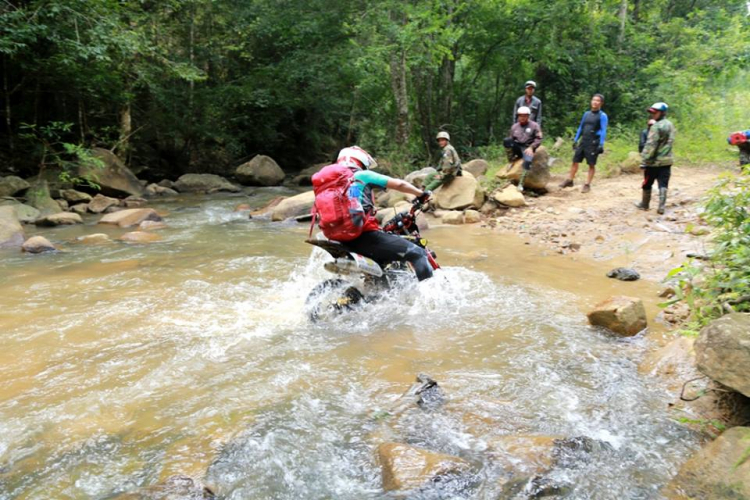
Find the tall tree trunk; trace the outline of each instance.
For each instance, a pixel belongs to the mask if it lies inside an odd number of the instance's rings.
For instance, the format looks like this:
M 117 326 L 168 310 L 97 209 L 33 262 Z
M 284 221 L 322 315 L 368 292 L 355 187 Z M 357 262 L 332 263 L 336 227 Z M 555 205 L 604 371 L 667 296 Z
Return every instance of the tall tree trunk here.
M 127 164 L 130 151 L 130 136 L 132 131 L 131 103 L 129 99 L 120 109 L 120 136 L 119 143 L 116 150 L 116 154 Z
M 406 54 L 404 49 L 399 49 L 391 54 L 390 62 L 391 84 L 396 106 L 397 118 L 396 116 L 395 138 L 396 144 L 400 149 L 404 149 L 408 142 L 409 136 L 409 117 L 408 94 L 406 76 Z
M 440 71 L 440 97 L 439 110 L 440 116 L 439 120 L 442 125 L 451 124 L 451 113 L 455 72 L 455 64 L 457 53 L 457 46 L 453 47 L 451 56 L 446 56 L 443 60 Z
M 413 82 L 416 98 L 417 113 L 419 118 L 421 138 L 425 148 L 426 157 L 431 160 L 432 156 L 432 148 L 434 144 L 433 136 L 435 129 L 433 115 L 433 89 L 434 71 L 430 68 L 420 67 L 413 69 Z
M 7 130 L 9 151 L 14 152 L 14 146 L 12 128 L 11 101 L 11 96 L 8 81 L 8 73 L 7 56 L 3 55 L 3 85 L 5 100 L 5 118 Z
M 620 26 L 618 38 L 618 46 L 622 47 L 625 37 L 625 32 L 627 20 L 628 6 L 628 0 L 621 0 L 618 18 L 619 16 Z
M 633 23 L 635 24 L 639 23 L 640 7 L 641 0 L 634 0 L 633 5 L 633 16 L 632 14 Z

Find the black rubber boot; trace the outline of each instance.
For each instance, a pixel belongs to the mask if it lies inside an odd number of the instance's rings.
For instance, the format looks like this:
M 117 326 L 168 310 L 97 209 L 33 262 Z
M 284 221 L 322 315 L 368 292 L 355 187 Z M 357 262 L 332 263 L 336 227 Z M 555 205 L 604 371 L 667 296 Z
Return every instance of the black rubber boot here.
M 642 189 L 642 201 L 635 204 L 636 208 L 643 210 L 649 210 L 650 202 L 652 191 L 651 189 Z
M 667 198 L 667 188 L 659 188 L 659 205 L 657 211 L 658 214 L 663 214 L 665 213 L 665 209 Z

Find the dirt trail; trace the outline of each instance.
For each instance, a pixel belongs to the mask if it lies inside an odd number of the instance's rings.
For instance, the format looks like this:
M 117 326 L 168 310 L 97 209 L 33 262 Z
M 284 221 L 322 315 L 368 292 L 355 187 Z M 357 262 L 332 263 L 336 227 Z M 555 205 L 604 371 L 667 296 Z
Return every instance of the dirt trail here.
M 632 267 L 639 271 L 643 278 L 660 281 L 672 269 L 684 261 L 689 253 L 705 254 L 707 249 L 708 229 L 699 218 L 700 202 L 708 189 L 713 186 L 723 169 L 717 168 L 679 167 L 673 168 L 666 214 L 657 215 L 658 195 L 655 187 L 650 211 L 646 212 L 635 209 L 634 202 L 640 201 L 642 176 L 636 174 L 594 179 L 591 193 L 581 194 L 579 181 L 574 188 L 561 189 L 557 186 L 563 178 L 555 175 L 548 185 L 549 193 L 539 197 L 526 196 L 528 207 L 502 210 L 499 216 L 484 223 L 499 232 L 511 232 L 524 238 L 530 243 L 549 247 L 551 251 L 611 262 L 613 267 L 620 266 Z

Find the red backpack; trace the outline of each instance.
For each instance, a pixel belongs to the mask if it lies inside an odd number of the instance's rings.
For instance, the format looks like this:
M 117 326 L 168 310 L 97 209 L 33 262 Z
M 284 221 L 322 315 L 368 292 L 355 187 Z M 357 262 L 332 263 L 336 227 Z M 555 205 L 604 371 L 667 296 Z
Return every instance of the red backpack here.
M 329 239 L 339 241 L 349 241 L 355 239 L 361 235 L 365 226 L 366 217 L 363 206 L 359 200 L 349 196 L 349 189 L 354 182 L 354 172 L 351 168 L 338 164 L 334 164 L 325 167 L 311 177 L 315 196 L 315 201 L 312 212 L 314 224 L 316 213 L 319 217 L 319 226 L 325 236 Z

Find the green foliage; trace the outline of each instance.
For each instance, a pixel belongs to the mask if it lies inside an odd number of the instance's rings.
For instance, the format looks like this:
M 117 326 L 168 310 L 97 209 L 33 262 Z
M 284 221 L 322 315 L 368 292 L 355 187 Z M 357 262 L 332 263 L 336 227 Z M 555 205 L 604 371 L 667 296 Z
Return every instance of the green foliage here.
M 687 330 L 694 332 L 715 318 L 732 311 L 745 312 L 750 311 L 750 172 L 746 169 L 737 175 L 729 173 L 723 174 L 717 185 L 710 191 L 702 217 L 714 228 L 713 247 L 708 264 L 700 265 L 694 261 L 690 261 L 671 271 L 666 280 L 676 279 L 679 285 L 675 299 L 664 304 L 666 306 L 679 301 L 685 301 L 689 306 L 691 314 Z
M 104 167 L 104 162 L 92 155 L 91 150 L 79 144 L 66 142 L 61 138 L 70 133 L 73 123 L 54 122 L 41 127 L 31 124 L 22 124 L 20 138 L 33 142 L 41 149 L 40 174 L 48 167 L 56 167 L 59 171 L 59 179 L 65 183 L 80 184 L 99 189 L 94 177 L 88 175 L 80 176 L 78 172 L 81 165 L 100 169 Z
M 548 147 L 558 135 L 570 140 L 593 92 L 603 92 L 612 127 L 601 167 L 611 173 L 634 146 L 646 119 L 644 108 L 658 99 L 669 102 L 678 132 L 675 154 L 679 164 L 735 160 L 724 140 L 729 131 L 746 128 L 750 122 L 748 78 L 750 20 L 743 1 L 637 2 L 621 13 L 622 0 L 471 0 L 372 0 L 169 0 L 161 2 L 124 2 L 117 0 L 32 0 L 0 4 L 0 54 L 8 112 L 0 143 L 9 149 L 22 130 L 20 124 L 74 123 L 63 139 L 70 144 L 118 143 L 128 129 L 121 113 L 127 109 L 132 120 L 131 160 L 149 165 L 167 162 L 175 175 L 183 168 L 229 168 L 257 153 L 271 154 L 287 169 L 329 160 L 342 145 L 357 143 L 406 170 L 434 163 L 436 130 L 446 129 L 464 159 L 499 147 L 511 124 L 511 109 L 526 79 L 535 79 L 544 105 L 544 128 Z
M 697 419 L 685 417 L 678 417 L 676 420 L 680 423 L 690 425 L 694 425 L 699 427 L 700 431 L 708 434 L 713 438 L 718 437 L 726 428 L 725 424 L 715 419 L 710 420 L 701 418 Z

